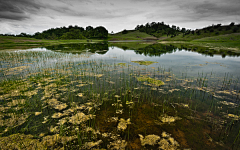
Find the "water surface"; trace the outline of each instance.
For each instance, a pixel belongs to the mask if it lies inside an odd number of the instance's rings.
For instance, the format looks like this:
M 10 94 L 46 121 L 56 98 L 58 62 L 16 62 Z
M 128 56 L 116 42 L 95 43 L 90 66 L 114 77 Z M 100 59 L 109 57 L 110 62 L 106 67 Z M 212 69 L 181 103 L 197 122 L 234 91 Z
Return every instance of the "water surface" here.
M 112 43 L 79 44 L 59 45 L 24 50 L 4 51 L 0 52 L 0 129 L 0 141 L 3 149 L 16 148 L 24 149 L 33 146 L 38 149 L 44 148 L 89 149 L 94 148 L 117 149 L 182 149 L 186 148 L 193 149 L 239 149 L 240 116 L 239 107 L 239 94 L 240 90 L 239 77 L 240 72 L 238 68 L 240 60 L 237 54 L 223 52 L 214 54 L 208 50 L 190 49 L 168 45 L 130 42 L 130 44 Z M 3 144 L 10 140 L 18 142 L 8 142 L 8 145 Z M 25 147 L 20 147 L 23 142 Z

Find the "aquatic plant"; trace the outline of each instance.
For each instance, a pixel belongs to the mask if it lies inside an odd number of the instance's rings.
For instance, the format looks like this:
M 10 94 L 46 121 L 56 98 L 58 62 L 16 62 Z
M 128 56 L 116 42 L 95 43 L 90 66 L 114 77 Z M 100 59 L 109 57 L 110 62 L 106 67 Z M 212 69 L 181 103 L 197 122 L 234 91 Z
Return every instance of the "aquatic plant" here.
M 29 148 L 44 149 L 64 148 L 69 149 L 92 149 L 96 148 L 115 149 L 144 149 L 191 148 L 195 149 L 202 148 L 226 148 L 233 144 L 237 147 L 239 140 L 239 79 L 229 74 L 221 76 L 216 73 L 198 73 L 196 77 L 184 72 L 175 75 L 174 70 L 165 68 L 157 64 L 153 67 L 140 65 L 111 58 L 106 60 L 89 58 L 89 53 L 76 54 L 47 51 L 22 51 L 18 52 L 1 52 L 0 60 L 1 64 L 0 79 L 0 149 L 25 149 Z M 208 62 L 207 65 L 222 65 Z M 204 67 L 199 65 L 193 67 Z
M 140 65 L 150 65 L 154 63 L 158 63 L 159 62 L 147 61 L 132 61 L 130 62 L 138 63 Z

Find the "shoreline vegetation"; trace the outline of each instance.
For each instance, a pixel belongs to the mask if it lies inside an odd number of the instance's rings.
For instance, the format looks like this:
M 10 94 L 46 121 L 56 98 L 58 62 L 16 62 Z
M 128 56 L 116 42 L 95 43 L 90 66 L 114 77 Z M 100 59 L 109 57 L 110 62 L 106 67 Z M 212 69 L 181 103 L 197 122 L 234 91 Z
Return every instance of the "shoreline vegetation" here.
M 0 50 L 9 49 L 25 49 L 39 47 L 43 47 L 53 45 L 65 44 L 88 43 L 108 42 L 111 43 L 115 42 L 120 43 L 128 42 L 137 43 L 143 43 L 154 44 L 158 43 L 163 44 L 171 44 L 176 45 L 182 44 L 190 46 L 199 46 L 216 50 L 216 51 L 223 50 L 239 53 L 240 51 L 240 24 L 237 25 L 233 22 L 228 25 L 223 25 L 219 24 L 206 27 L 201 29 L 191 30 L 184 28 L 181 29 L 173 24 L 171 27 L 163 22 L 154 22 L 143 25 L 137 25 L 134 30 L 128 30 L 124 29 L 123 31 L 116 33 L 109 33 L 106 28 L 100 26 L 96 28 L 89 26 L 84 29 L 83 27 L 73 26 L 57 28 L 53 28 L 43 31 L 42 33 L 38 32 L 33 35 L 22 33 L 18 35 L 4 34 L 0 34 Z

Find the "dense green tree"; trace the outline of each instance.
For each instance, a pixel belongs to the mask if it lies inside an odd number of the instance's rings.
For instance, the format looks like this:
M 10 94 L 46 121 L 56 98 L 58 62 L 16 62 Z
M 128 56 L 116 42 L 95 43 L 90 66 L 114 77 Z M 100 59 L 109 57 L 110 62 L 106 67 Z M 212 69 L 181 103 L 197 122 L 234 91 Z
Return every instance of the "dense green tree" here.
M 135 28 L 135 30 L 139 30 L 140 32 L 144 32 L 148 34 L 152 35 L 156 37 L 159 37 L 165 34 L 165 35 L 170 36 L 168 35 L 175 36 L 179 33 L 181 32 L 179 26 L 178 28 L 174 25 L 173 24 L 172 29 L 169 25 L 165 25 L 164 22 L 153 22 L 151 23 L 147 23 L 144 25 L 137 25 Z
M 108 31 L 106 30 L 107 29 L 102 26 L 98 26 L 100 27 L 96 27 L 94 30 L 94 38 L 107 38 L 108 36 Z
M 86 38 L 82 35 L 81 30 L 77 29 L 72 29 L 74 28 L 70 29 L 70 31 L 66 33 L 64 33 L 61 37 L 61 39 L 84 39 Z
M 87 26 L 86 29 L 87 32 L 92 31 L 94 28 L 91 26 Z
M 69 25 L 68 27 L 62 26 L 64 27 L 57 28 L 53 28 L 43 31 L 42 33 L 38 32 L 33 35 L 34 38 L 41 39 L 76 39 L 93 38 L 107 38 L 108 36 L 108 32 L 105 28 L 101 26 L 94 28 L 92 26 L 88 26 L 87 25 L 86 30 L 82 27 L 80 27 L 76 25 L 75 26 Z
M 230 26 L 234 26 L 235 24 L 236 23 L 232 22 L 231 21 Z
M 127 34 L 128 32 L 125 28 L 122 32 L 122 34 Z
M 186 32 L 186 28 L 182 28 L 181 32 L 184 33 Z

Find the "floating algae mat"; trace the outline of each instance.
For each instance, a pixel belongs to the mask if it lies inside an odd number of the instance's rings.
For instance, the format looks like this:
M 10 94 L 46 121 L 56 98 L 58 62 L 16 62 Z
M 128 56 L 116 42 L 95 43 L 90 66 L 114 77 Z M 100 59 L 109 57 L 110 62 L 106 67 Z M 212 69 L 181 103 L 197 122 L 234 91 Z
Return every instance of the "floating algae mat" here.
M 229 58 L 225 60 L 220 57 L 207 57 L 199 55 L 193 52 L 173 50 L 172 47 L 157 45 L 138 50 L 125 50 L 112 46 L 108 49 L 107 43 L 93 44 L 66 45 L 61 49 L 62 45 L 45 48 L 10 51 L 0 51 L 0 149 L 123 149 L 240 149 L 240 112 L 239 108 L 240 87 L 239 78 L 240 70 L 236 70 L 238 63 L 238 58 Z M 133 59 L 145 60 L 132 63 Z M 207 63 L 204 67 L 197 65 Z M 221 69 L 226 68 L 228 72 Z
M 151 84 L 157 86 L 165 85 L 164 84 L 164 82 L 160 80 L 154 79 L 150 77 L 146 76 L 140 76 L 142 77 L 137 77 L 137 80 L 140 81 L 146 81 Z
M 158 63 L 159 62 L 147 61 L 130 61 L 136 63 L 137 63 L 141 65 L 150 65 L 154 63 Z

